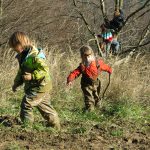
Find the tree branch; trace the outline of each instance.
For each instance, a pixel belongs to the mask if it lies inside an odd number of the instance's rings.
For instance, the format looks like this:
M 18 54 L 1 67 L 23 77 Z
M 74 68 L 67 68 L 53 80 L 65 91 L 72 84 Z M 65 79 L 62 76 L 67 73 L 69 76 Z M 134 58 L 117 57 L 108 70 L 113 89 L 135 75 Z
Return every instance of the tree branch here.
M 87 21 L 82 13 L 78 8 L 75 0 L 73 0 L 73 3 L 76 8 L 76 10 L 79 14 L 83 20 L 88 30 L 93 37 L 94 37 L 94 35 L 95 33 L 91 30 Z
M 136 19 L 140 19 L 139 18 L 144 16 L 144 15 L 150 11 L 150 9 L 147 10 L 136 18 Z
M 148 24 L 145 28 L 145 30 L 144 28 L 142 33 L 144 34 L 142 34 L 140 39 L 138 45 L 141 45 L 143 43 L 147 36 L 150 32 L 150 20 Z
M 107 18 L 105 7 L 105 5 L 104 0 L 100 0 L 100 4 L 103 17 L 103 18 Z
M 146 7 L 146 6 L 150 1 L 150 0 L 148 0 L 142 5 L 144 6 L 142 6 L 133 12 L 126 18 L 125 23 L 125 25 L 127 21 L 133 16 L 140 11 Z
M 132 51 L 136 49 L 150 44 L 150 40 L 146 42 L 145 43 L 140 45 L 134 46 L 133 47 L 126 50 L 120 53 L 119 55 L 122 54 L 124 54 Z
M 73 0 L 73 3 L 77 11 L 81 17 L 83 21 L 91 35 L 95 38 L 96 44 L 98 48 L 98 52 L 103 58 L 103 54 L 100 48 L 99 43 L 97 37 L 96 35 L 95 37 L 95 34 L 91 29 L 89 26 L 88 22 L 87 21 L 82 13 L 78 8 L 75 0 Z
M 8 42 L 6 41 L 2 43 L 0 43 L 0 47 Z

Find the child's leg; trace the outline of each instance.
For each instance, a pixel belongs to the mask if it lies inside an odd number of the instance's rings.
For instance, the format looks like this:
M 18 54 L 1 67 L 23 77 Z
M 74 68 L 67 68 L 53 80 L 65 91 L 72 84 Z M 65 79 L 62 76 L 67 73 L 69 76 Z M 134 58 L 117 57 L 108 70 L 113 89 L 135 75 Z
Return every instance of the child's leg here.
M 45 93 L 39 93 L 33 92 L 35 93 L 29 92 L 31 93 L 26 94 L 23 99 L 21 104 L 21 108 L 20 117 L 23 123 L 28 124 L 32 123 L 34 122 L 33 107 L 38 106 L 43 100 L 43 96 L 44 98 Z
M 112 42 L 108 42 L 107 44 L 106 42 L 106 56 L 107 58 L 110 52 L 111 44 L 111 43 Z
M 93 87 L 89 85 L 90 86 L 82 86 L 82 90 L 84 95 L 85 109 L 85 110 L 89 111 L 93 111 L 94 109 L 95 102 L 93 96 L 93 90 L 92 92 Z
M 30 101 L 32 101 L 32 98 L 30 98 L 25 95 L 23 98 L 21 105 L 20 117 L 22 122 L 26 125 L 31 124 L 34 122 L 33 108 L 32 107 L 30 104 Z
M 120 0 L 119 3 L 119 10 L 121 10 L 123 6 L 123 0 Z
M 100 80 L 98 79 L 94 86 L 95 90 L 94 88 L 93 94 L 95 102 L 95 106 L 101 105 L 100 104 L 100 100 L 101 100 L 100 96 L 101 84 Z
M 50 98 L 48 94 L 47 94 L 45 95 L 44 95 L 42 99 L 43 99 L 38 105 L 37 107 L 44 119 L 47 120 L 49 126 L 57 128 L 59 131 L 60 129 L 60 121 L 58 115 L 56 111 L 52 106 L 50 103 Z
M 36 93 L 36 96 L 35 94 L 31 96 L 28 95 L 24 96 L 21 106 L 21 110 L 20 114 L 21 120 L 25 123 L 33 123 L 34 119 L 33 114 L 33 107 L 37 107 L 40 112 L 45 119 L 47 120 L 50 125 L 59 129 L 60 129 L 59 119 L 57 113 L 54 109 L 50 104 L 49 99 L 49 94 L 47 93 Z
M 115 50 L 116 54 L 118 54 L 119 50 L 119 46 L 120 46 L 118 41 L 116 41 L 116 45 L 115 48 L 116 52 Z
M 107 17 L 106 13 L 104 0 L 102 0 L 100 1 L 101 5 L 101 8 L 104 19 L 107 19 Z
M 115 0 L 115 11 L 118 11 L 119 13 L 119 9 L 120 7 L 119 8 L 120 1 L 121 0 Z
M 119 50 L 119 42 L 117 40 L 113 40 L 115 41 L 112 41 L 112 50 L 113 54 L 117 54 Z

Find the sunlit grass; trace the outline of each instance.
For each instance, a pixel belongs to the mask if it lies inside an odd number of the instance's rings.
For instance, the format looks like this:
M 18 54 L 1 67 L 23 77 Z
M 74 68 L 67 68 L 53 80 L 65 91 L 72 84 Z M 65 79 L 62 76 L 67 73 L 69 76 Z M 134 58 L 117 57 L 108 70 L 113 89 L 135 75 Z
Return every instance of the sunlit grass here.
M 66 132 L 72 134 L 87 134 L 93 130 L 91 129 L 99 129 L 99 127 L 105 130 L 106 134 L 119 137 L 123 135 L 126 130 L 133 130 L 138 129 L 142 130 L 146 132 L 148 129 L 149 120 L 150 116 L 149 103 L 149 86 L 148 82 L 150 73 L 148 71 L 148 63 L 143 62 L 143 58 L 137 62 L 137 61 L 127 64 L 113 68 L 113 73 L 111 79 L 111 83 L 108 89 L 105 94 L 105 98 L 103 100 L 101 109 L 96 108 L 94 112 L 90 113 L 83 113 L 84 102 L 82 92 L 80 88 L 80 78 L 74 81 L 73 87 L 67 87 L 66 82 L 67 76 L 71 71 L 77 67 L 80 62 L 80 59 L 77 54 L 70 54 L 62 53 L 59 51 L 51 50 L 53 51 L 49 52 L 48 59 L 51 74 L 53 81 L 53 89 L 51 92 L 51 99 L 52 104 L 57 111 L 59 115 L 61 122 L 62 128 L 61 132 Z M 0 89 L 1 91 L 0 116 L 7 116 L 19 117 L 20 107 L 21 100 L 23 96 L 23 92 L 22 88 L 16 93 L 11 93 L 11 86 L 17 70 L 17 66 L 15 62 L 11 65 L 1 64 L 3 69 L 0 75 Z M 35 121 L 31 130 L 40 131 L 40 132 L 45 131 L 52 133 L 56 132 L 51 129 L 46 127 L 46 123 L 37 109 L 34 109 Z M 103 90 L 108 81 L 105 73 L 99 77 L 102 82 L 102 88 Z M 142 73 L 140 66 L 142 66 L 142 70 L 146 67 L 147 72 L 144 70 Z M 3 122 L 0 123 L 1 127 L 4 128 Z M 113 64 L 113 61 L 108 63 Z

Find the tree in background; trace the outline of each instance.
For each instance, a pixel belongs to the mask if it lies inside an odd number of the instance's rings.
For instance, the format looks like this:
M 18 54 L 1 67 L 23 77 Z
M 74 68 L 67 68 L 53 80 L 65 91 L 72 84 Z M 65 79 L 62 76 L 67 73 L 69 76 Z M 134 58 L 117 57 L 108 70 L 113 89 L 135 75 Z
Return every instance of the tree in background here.
M 90 0 L 86 1 L 80 0 L 61 0 L 52 1 L 46 0 L 45 1 L 41 0 L 22 1 L 16 0 L 1 0 L 0 6 L 1 10 L 0 33 L 1 33 L 0 40 L 0 50 L 3 51 L 3 47 L 7 44 L 7 40 L 11 33 L 17 30 L 21 30 L 27 33 L 40 43 L 41 46 L 55 46 L 60 47 L 65 51 L 69 49 L 77 49 L 83 44 L 87 43 L 89 40 L 94 38 L 94 33 L 100 33 L 100 26 L 103 22 L 103 17 L 101 9 L 101 5 L 100 0 Z M 126 20 L 125 25 L 121 31 L 119 37 L 122 43 L 124 52 L 130 50 L 146 45 L 150 43 L 149 38 L 149 25 L 150 27 L 149 11 L 150 1 L 146 0 L 141 2 L 141 0 L 135 0 L 133 1 L 129 0 L 125 0 L 124 3 L 123 8 L 125 15 Z M 114 10 L 114 1 L 105 0 L 105 5 L 108 18 L 112 18 Z M 90 42 L 91 45 L 95 46 L 95 43 Z

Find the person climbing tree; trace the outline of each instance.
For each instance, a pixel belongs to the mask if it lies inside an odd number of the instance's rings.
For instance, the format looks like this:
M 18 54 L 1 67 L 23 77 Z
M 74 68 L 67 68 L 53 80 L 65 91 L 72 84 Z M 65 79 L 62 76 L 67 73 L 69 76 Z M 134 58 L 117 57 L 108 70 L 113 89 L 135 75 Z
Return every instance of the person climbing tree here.
M 110 52 L 111 44 L 111 43 L 113 39 L 112 30 L 111 29 L 107 29 L 104 23 L 103 25 L 102 23 L 101 28 L 101 34 L 96 35 L 101 39 L 100 46 L 100 47 L 102 51 L 105 55 L 107 57 Z
M 115 9 L 114 16 L 112 20 L 109 20 L 106 15 L 106 13 L 103 14 L 105 14 L 104 16 L 104 20 L 106 27 L 106 28 L 111 29 L 113 29 L 115 32 L 115 34 L 119 34 L 118 33 L 122 28 L 124 25 L 124 14 L 122 10 L 123 2 L 123 0 L 115 0 Z M 103 4 L 104 6 L 104 3 Z
M 105 5 L 103 0 L 101 0 L 101 8 L 104 19 L 104 23 L 105 27 L 106 28 L 110 30 L 111 30 L 112 36 L 111 44 L 110 42 L 109 45 L 111 45 L 109 49 L 111 49 L 113 54 L 117 54 L 118 53 L 120 44 L 119 43 L 117 39 L 118 39 L 118 34 L 124 25 L 124 14 L 122 10 L 123 2 L 123 0 L 115 0 L 115 10 L 113 19 L 111 20 L 108 19 L 106 14 Z M 107 52 L 108 54 L 108 51 Z

